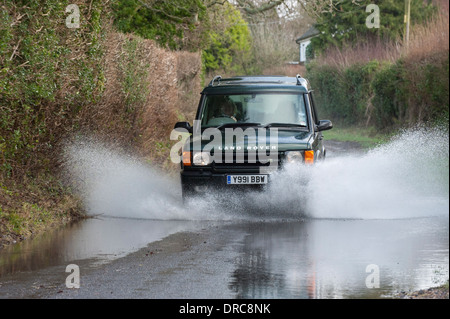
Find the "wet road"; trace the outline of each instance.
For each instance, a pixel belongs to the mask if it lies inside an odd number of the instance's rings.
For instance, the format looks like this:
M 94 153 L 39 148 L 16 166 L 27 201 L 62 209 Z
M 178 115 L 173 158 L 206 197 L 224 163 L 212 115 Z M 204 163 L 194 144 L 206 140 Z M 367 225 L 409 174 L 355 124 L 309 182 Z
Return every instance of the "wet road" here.
M 9 298 L 377 298 L 388 297 L 398 292 L 422 289 L 441 284 L 448 278 L 448 217 L 431 217 L 405 220 L 319 220 L 255 222 L 172 222 L 112 219 L 88 220 L 64 230 L 42 236 L 34 242 L 20 244 L 1 254 L 0 298 Z M 66 267 L 71 263 L 80 268 L 80 289 L 66 288 Z M 99 237 L 102 241 L 92 245 Z M 120 230 L 113 229 L 120 225 Z
M 449 225 L 448 214 L 419 217 L 385 218 L 312 218 L 308 217 L 259 219 L 251 220 L 230 218 L 226 220 L 166 220 L 102 217 L 86 220 L 15 245 L 0 251 L 0 298 L 234 298 L 387 298 L 401 291 L 411 291 L 440 285 L 448 280 Z M 67 288 L 77 281 L 71 277 L 73 266 L 79 270 L 79 288 Z M 331 158 L 341 156 L 342 146 L 329 147 Z M 437 208 L 448 211 L 448 200 Z M 66 272 L 68 264 L 71 268 Z

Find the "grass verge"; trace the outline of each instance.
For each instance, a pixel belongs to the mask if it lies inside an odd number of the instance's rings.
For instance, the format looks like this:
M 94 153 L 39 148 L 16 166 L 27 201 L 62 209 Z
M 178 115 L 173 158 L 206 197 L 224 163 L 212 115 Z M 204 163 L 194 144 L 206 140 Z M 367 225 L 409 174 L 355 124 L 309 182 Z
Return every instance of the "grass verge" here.
M 335 125 L 332 130 L 322 132 L 326 140 L 334 140 L 344 142 L 355 142 L 360 144 L 362 148 L 366 149 L 370 149 L 389 141 L 393 134 L 391 132 L 390 134 L 379 132 L 376 128 L 372 127 L 368 127 L 348 126 Z
M 35 179 L 31 179 L 19 184 L 16 182 L 0 180 L 0 249 L 4 246 L 18 242 L 32 237 L 49 229 L 64 225 L 76 219 L 85 218 L 82 213 L 81 202 L 72 194 L 70 190 L 62 185 L 54 176 L 47 175 Z

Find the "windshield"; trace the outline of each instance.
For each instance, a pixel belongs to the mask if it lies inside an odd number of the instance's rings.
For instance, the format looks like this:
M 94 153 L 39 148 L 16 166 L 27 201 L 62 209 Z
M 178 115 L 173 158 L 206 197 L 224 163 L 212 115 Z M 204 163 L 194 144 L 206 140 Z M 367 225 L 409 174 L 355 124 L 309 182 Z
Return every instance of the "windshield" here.
M 282 126 L 282 124 L 290 124 L 286 127 L 307 127 L 307 121 L 304 98 L 303 94 L 286 93 L 270 94 L 260 93 L 258 94 L 211 95 L 206 95 L 201 117 L 201 123 L 202 127 L 213 127 L 237 124 L 252 123 L 255 125 L 261 125 Z

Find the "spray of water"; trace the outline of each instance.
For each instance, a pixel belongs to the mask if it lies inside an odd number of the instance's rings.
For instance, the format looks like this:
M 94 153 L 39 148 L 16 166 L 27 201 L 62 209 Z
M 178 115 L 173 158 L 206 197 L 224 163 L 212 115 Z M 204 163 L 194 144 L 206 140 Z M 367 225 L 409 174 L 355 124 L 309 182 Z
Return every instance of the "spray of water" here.
M 185 218 L 181 213 L 179 204 L 180 188 L 176 181 L 161 174 L 150 166 L 137 158 L 126 153 L 116 147 L 104 144 L 93 138 L 80 138 L 67 144 L 65 151 L 65 166 L 67 179 L 79 193 L 83 200 L 87 213 L 93 215 L 103 215 L 115 217 L 121 217 L 159 219 L 163 220 Z
M 448 214 L 449 202 L 449 152 L 448 131 L 437 129 L 417 129 L 404 132 L 388 143 L 360 156 L 343 156 L 329 159 L 313 167 L 294 166 L 288 167 L 273 176 L 270 186 L 264 191 L 210 193 L 183 203 L 181 199 L 180 183 L 178 178 L 171 178 L 138 159 L 91 139 L 85 139 L 68 145 L 66 149 L 66 166 L 70 181 L 80 192 L 89 214 L 102 214 L 110 216 L 167 220 L 175 219 L 196 220 L 274 219 L 285 218 L 359 218 L 363 219 L 406 218 Z
M 314 171 L 310 186 L 311 193 L 308 210 L 313 217 L 322 218 L 400 218 L 421 217 L 448 214 L 449 202 L 449 144 L 448 129 L 431 129 L 419 128 L 414 130 L 408 130 L 397 136 L 389 143 L 376 148 L 361 157 L 345 157 L 332 159 Z

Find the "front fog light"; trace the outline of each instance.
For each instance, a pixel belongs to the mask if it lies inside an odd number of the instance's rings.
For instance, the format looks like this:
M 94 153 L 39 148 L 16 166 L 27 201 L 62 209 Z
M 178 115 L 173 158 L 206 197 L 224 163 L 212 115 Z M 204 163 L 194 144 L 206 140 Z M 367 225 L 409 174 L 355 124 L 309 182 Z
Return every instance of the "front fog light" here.
M 211 162 L 211 157 L 209 153 L 205 152 L 198 152 L 193 155 L 193 161 L 194 165 L 201 166 L 205 166 L 210 164 Z
M 303 156 L 301 152 L 299 151 L 290 151 L 285 153 L 286 158 L 286 162 L 289 163 L 299 163 L 303 162 Z

